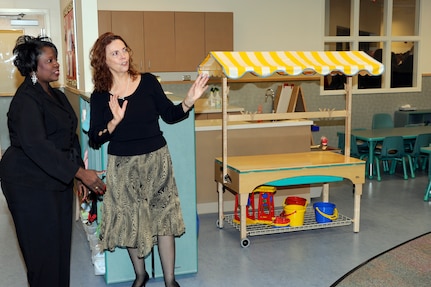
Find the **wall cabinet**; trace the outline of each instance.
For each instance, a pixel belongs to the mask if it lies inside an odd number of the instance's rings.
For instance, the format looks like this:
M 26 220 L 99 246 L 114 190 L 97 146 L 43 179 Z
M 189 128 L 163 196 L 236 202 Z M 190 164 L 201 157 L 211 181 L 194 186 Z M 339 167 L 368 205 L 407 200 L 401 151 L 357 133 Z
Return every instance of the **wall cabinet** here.
M 176 63 L 175 67 L 176 71 L 196 71 L 198 66 L 206 56 L 205 51 L 205 13 L 195 12 L 175 12 L 175 63 Z
M 142 71 L 144 60 L 144 44 L 145 40 L 144 36 L 144 25 L 143 21 L 142 12 L 136 11 L 126 11 L 128 12 L 120 11 L 113 11 L 111 15 L 111 22 L 112 26 L 111 31 L 116 34 L 120 35 L 127 43 L 132 49 L 133 53 L 133 60 L 135 65 L 138 70 Z M 124 23 L 130 23 L 133 25 L 124 25 Z
M 133 52 L 133 61 L 136 67 L 140 71 L 144 71 L 143 64 L 144 66 L 144 26 L 142 12 L 138 11 L 98 11 L 98 22 L 99 36 L 106 32 L 112 32 L 121 36 L 127 43 Z M 133 23 L 133 25 L 124 25 L 124 23 Z
M 140 72 L 169 72 L 196 71 L 197 67 L 209 51 L 218 51 L 222 50 L 229 51 L 233 50 L 233 13 L 227 12 L 191 12 L 137 11 L 106 11 L 100 10 L 98 13 L 99 35 L 108 31 L 121 35 L 132 49 L 134 63 Z
M 98 11 L 98 32 L 99 36 L 105 33 L 106 32 L 110 32 L 111 30 L 112 25 L 111 18 L 111 11 L 104 11 L 100 10 L 102 11 Z
M 143 52 L 145 59 L 144 71 L 149 72 L 175 71 L 175 31 L 174 27 L 175 23 L 175 16 L 174 12 L 143 12 L 144 22 L 144 28 L 145 48 Z
M 205 12 L 205 56 L 211 51 L 233 51 L 233 13 L 227 12 Z

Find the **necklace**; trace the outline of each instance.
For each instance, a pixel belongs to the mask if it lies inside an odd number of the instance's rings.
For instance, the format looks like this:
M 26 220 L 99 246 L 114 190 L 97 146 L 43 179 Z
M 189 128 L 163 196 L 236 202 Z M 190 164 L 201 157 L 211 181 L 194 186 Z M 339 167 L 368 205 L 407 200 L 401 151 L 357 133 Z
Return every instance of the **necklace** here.
M 127 94 L 129 89 L 130 77 L 128 74 L 128 78 L 125 93 L 124 91 L 125 96 L 121 97 L 119 97 L 120 100 L 124 100 L 126 96 L 127 97 L 128 95 Z

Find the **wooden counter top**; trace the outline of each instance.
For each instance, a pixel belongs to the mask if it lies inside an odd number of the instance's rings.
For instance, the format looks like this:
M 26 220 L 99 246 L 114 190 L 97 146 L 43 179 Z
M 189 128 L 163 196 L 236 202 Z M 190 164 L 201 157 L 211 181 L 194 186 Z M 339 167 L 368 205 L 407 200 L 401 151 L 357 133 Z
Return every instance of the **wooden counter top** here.
M 256 122 L 258 121 L 252 122 L 243 121 L 237 122 L 228 122 L 228 130 L 239 129 L 249 129 L 264 128 L 268 128 L 294 126 L 311 126 L 314 122 L 310 120 L 281 120 L 279 121 L 268 121 Z M 195 120 L 195 131 L 203 131 L 222 130 L 222 119 L 214 119 L 212 120 Z
M 209 100 L 205 98 L 203 99 L 199 99 L 194 103 L 195 114 L 208 113 L 222 113 L 222 109 L 221 107 L 217 108 L 209 106 L 207 102 Z M 236 106 L 228 105 L 227 111 L 228 113 L 237 112 L 243 112 L 244 108 Z

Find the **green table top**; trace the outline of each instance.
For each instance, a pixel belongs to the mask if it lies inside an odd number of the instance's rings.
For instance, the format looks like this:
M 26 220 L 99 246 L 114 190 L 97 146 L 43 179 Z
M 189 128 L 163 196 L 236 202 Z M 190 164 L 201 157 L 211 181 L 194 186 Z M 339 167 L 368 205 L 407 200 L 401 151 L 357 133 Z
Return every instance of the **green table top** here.
M 358 139 L 368 141 L 383 141 L 384 138 L 390 136 L 401 136 L 406 139 L 413 139 L 417 137 L 417 135 L 425 133 L 431 133 L 431 126 L 417 126 L 413 127 L 405 127 L 389 128 L 381 129 L 359 130 L 353 130 L 351 133 Z

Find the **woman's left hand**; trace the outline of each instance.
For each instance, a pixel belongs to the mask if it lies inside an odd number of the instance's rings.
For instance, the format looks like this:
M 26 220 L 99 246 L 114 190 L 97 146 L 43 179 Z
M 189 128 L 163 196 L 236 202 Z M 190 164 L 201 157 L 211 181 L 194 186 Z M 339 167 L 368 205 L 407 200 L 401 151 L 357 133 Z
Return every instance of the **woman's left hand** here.
M 207 81 L 208 83 L 209 77 L 210 76 L 203 74 L 199 74 L 197 78 L 189 90 L 185 99 L 184 98 L 184 103 L 186 107 L 192 107 L 197 99 L 199 99 L 208 88 Z
M 79 180 L 77 180 L 76 183 L 76 187 L 79 198 L 83 201 L 82 202 L 86 200 L 89 194 L 89 189 Z

